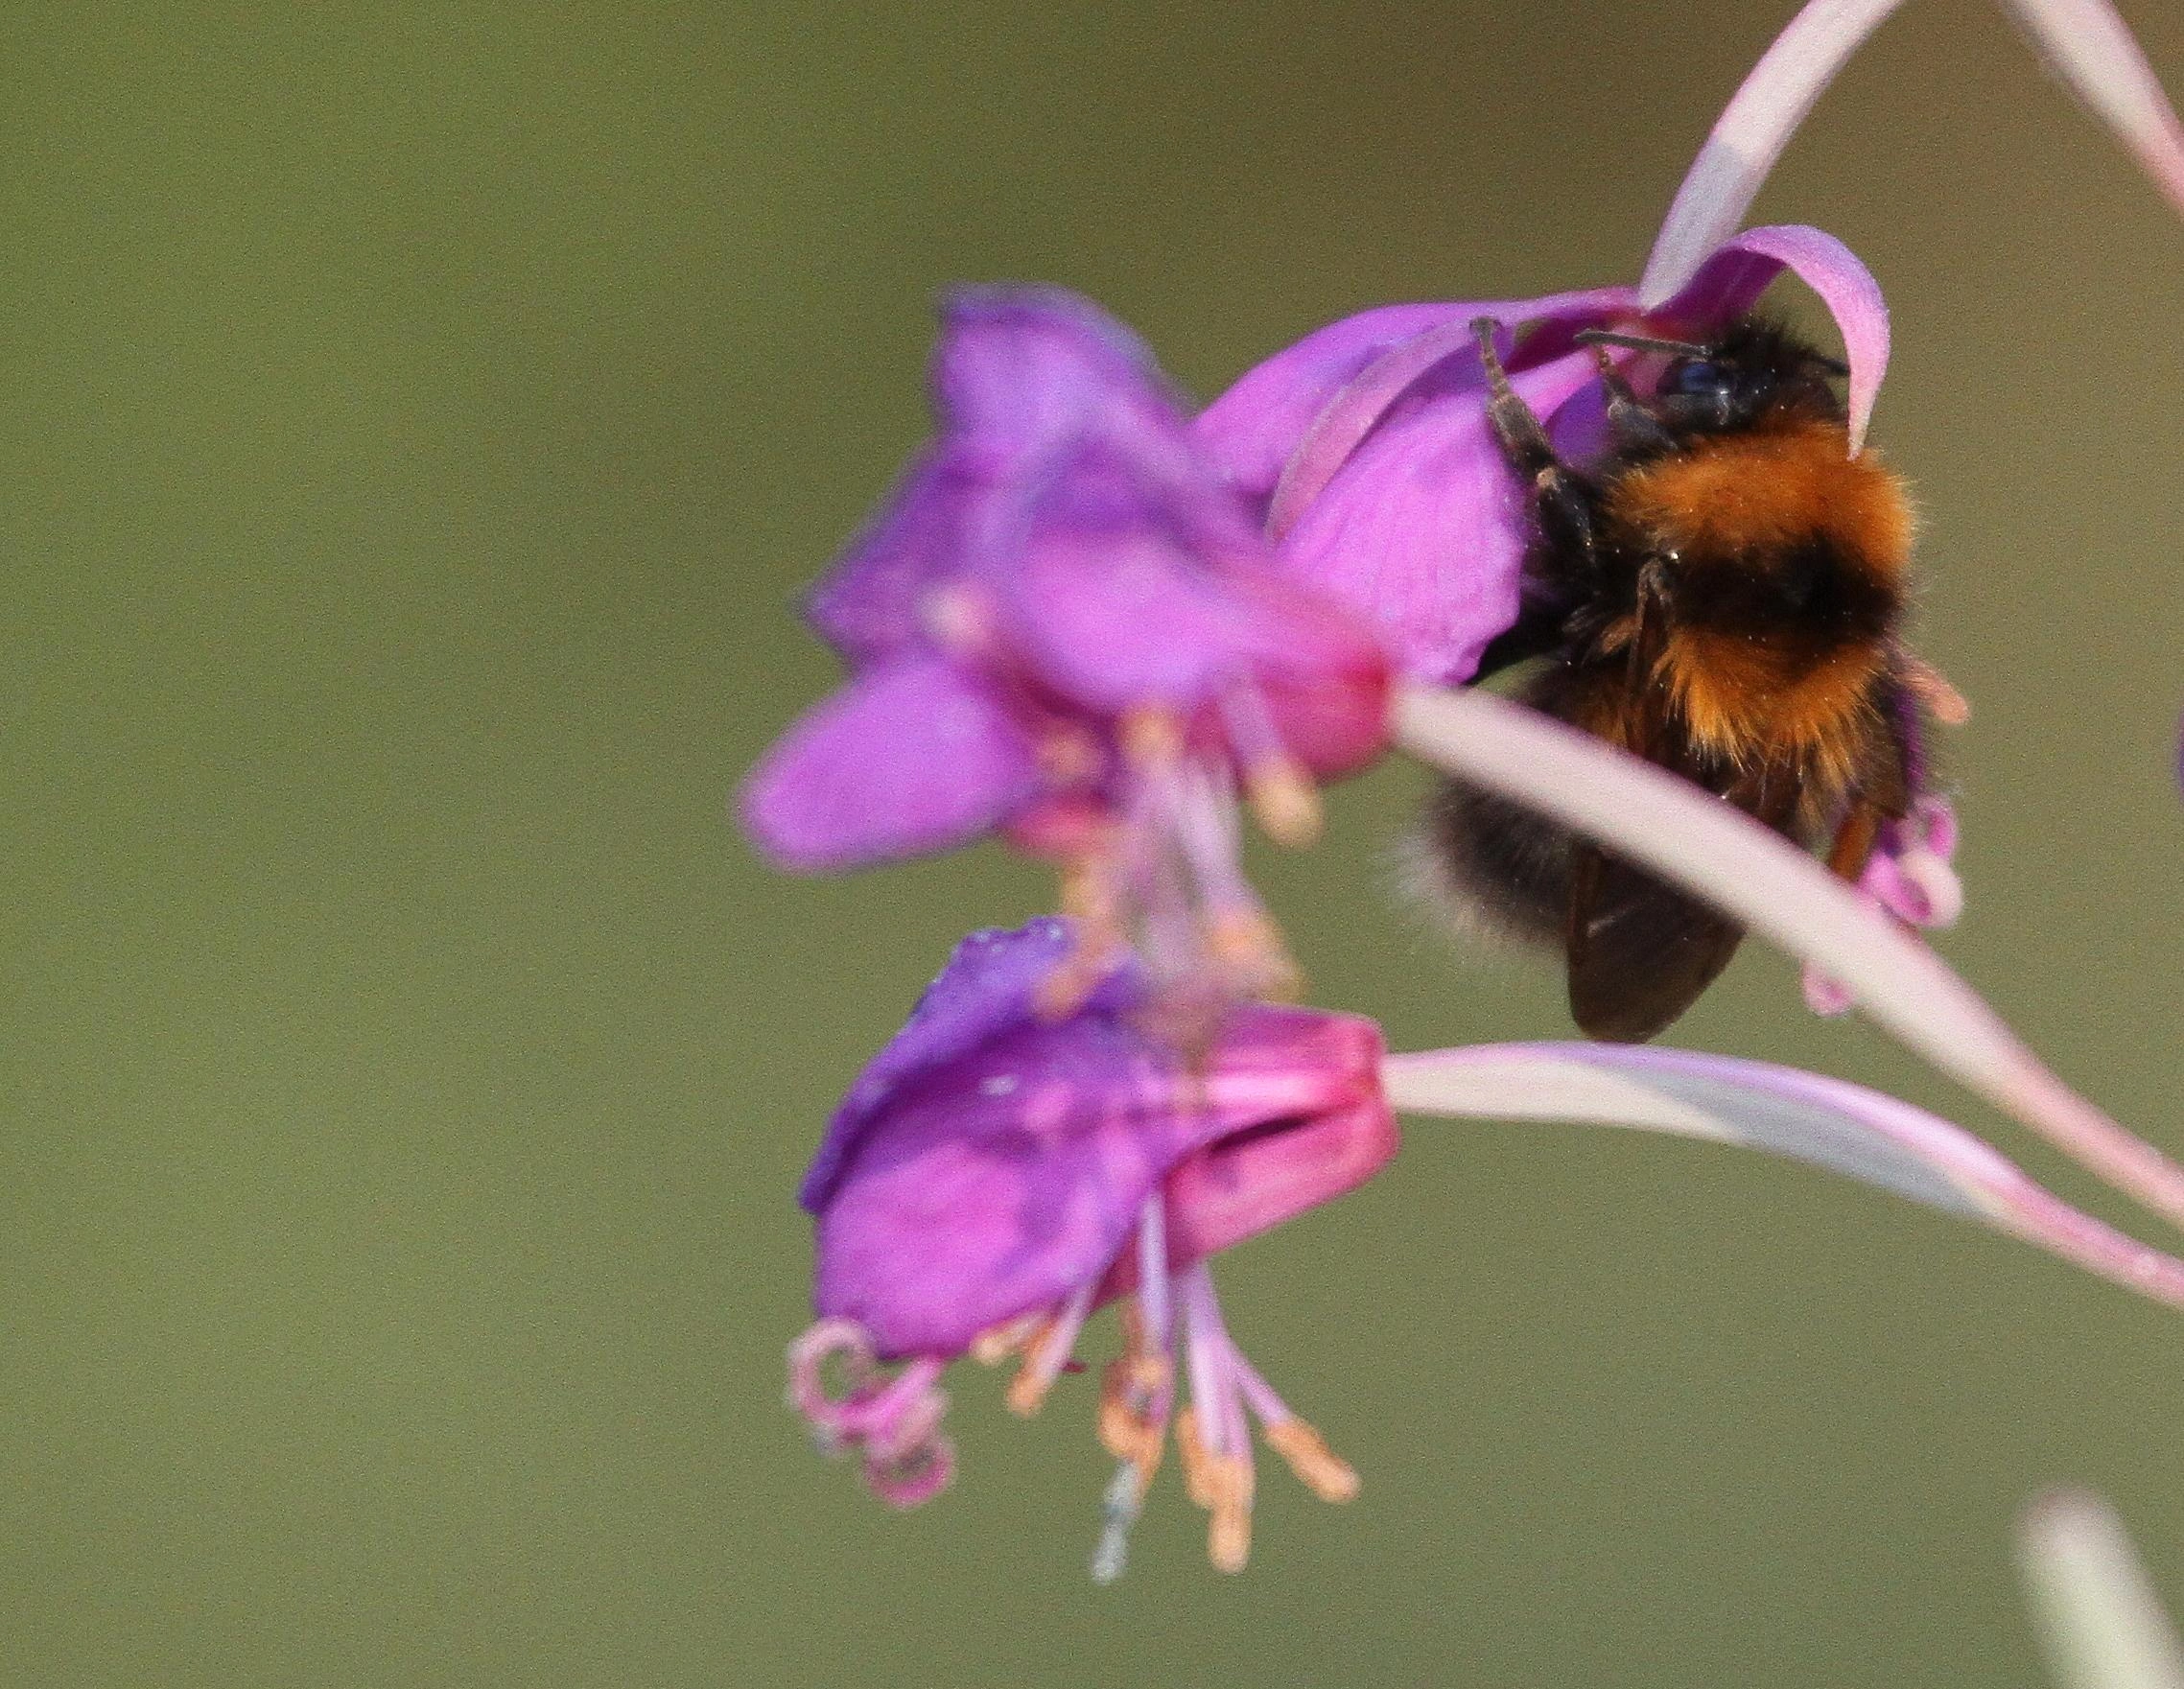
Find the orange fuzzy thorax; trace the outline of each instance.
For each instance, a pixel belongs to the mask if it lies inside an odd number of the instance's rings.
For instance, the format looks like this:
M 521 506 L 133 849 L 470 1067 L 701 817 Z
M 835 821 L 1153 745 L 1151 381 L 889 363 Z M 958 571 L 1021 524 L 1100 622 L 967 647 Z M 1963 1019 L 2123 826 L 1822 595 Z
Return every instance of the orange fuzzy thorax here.
M 1635 467 L 1617 480 L 1608 500 L 1608 515 L 1625 543 L 1666 560 L 1687 602 L 1733 592 L 1744 581 L 1817 554 L 1866 594 L 1895 607 L 1908 569 L 1915 522 L 1902 481 L 1868 453 L 1851 458 L 1840 423 L 1800 420 L 1699 442 L 1684 452 Z M 1785 612 L 1779 620 L 1723 623 L 1702 615 L 1675 614 L 1657 667 L 1694 744 L 1734 763 L 1764 755 L 1788 756 L 1821 788 L 1814 798 L 1850 784 L 1865 748 L 1882 726 L 1873 704 L 1874 687 L 1891 660 L 1889 640 L 1882 634 L 1834 635 L 1826 624 Z
M 1868 451 L 1850 457 L 1842 423 L 1801 419 L 1785 425 L 1701 440 L 1689 449 L 1634 468 L 1618 479 L 1609 502 L 1609 518 L 1628 532 L 1646 535 L 1656 549 L 1726 557 L 1775 551 L 1816 536 L 1827 540 L 1846 564 L 1862 567 L 1886 585 L 1899 585 L 1908 568 L 1915 523 L 1903 482 Z

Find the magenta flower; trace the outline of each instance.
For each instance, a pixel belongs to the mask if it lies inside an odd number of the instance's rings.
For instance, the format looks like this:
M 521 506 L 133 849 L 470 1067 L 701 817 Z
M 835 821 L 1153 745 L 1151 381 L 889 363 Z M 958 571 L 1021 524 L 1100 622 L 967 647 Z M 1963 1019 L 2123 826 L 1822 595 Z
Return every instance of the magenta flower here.
M 1385 1056 L 1376 1028 L 1355 1018 L 1261 1006 L 1233 1010 L 1195 1070 L 1135 1028 L 1128 1013 L 1142 985 L 1116 973 L 1068 1020 L 1037 1014 L 1038 986 L 1072 941 L 1059 921 L 968 938 L 898 1035 L 855 1084 L 831 1124 L 800 1194 L 817 1220 L 816 1321 L 788 1349 L 789 1397 L 829 1453 L 860 1452 L 869 1485 L 891 1505 L 911 1508 L 938 1494 L 954 1471 L 939 1378 L 958 1357 L 1022 1361 L 1007 1399 L 1030 1416 L 1075 1361 L 1089 1315 L 1119 1299 L 1122 1353 L 1102 1372 L 1096 1419 L 1101 1443 L 1118 1460 L 1092 1570 L 1103 1581 L 1121 1571 L 1127 1538 L 1173 1429 L 1188 1495 L 1210 1513 L 1209 1558 L 1227 1571 L 1247 1561 L 1255 1481 L 1248 1419 L 1313 1491 L 1335 1502 L 1354 1495 L 1358 1477 L 1275 1393 L 1228 1333 L 1211 1282 L 1210 1257 L 1366 1181 L 1396 1152 L 1395 1110 L 1445 1117 L 1607 1124 L 1755 1148 L 1822 1166 L 2009 1235 L 2154 1300 L 2184 1306 L 2184 1265 L 2058 1201 L 1980 1139 L 1923 1111 L 1857 1086 L 1772 1065 L 1669 1049 L 1579 1044 L 1505 1044 Z
M 997 831 L 1064 865 L 1068 906 L 1082 918 L 1089 943 L 1059 1003 L 1086 988 L 1132 927 L 1161 979 L 1228 973 L 1217 997 L 1272 988 L 1284 971 L 1279 946 L 1234 861 L 1234 791 L 1240 784 L 1271 833 L 1300 843 L 1316 830 L 1315 782 L 1358 769 L 1384 746 L 1389 663 L 1375 634 L 1278 572 L 1247 511 L 1202 458 L 1176 399 L 1134 338 L 1085 301 L 1045 290 L 959 292 L 947 302 L 932 378 L 939 433 L 874 523 L 810 596 L 810 619 L 851 665 L 850 682 L 793 727 L 752 774 L 741 799 L 748 833 L 785 867 L 824 871 L 941 849 Z
M 1189 1403 L 1171 1417 L 1190 1495 L 1211 1513 L 1209 1549 L 1216 1565 L 1240 1569 L 1248 1553 L 1254 1476 L 1247 1418 L 1316 1492 L 1337 1501 L 1354 1492 L 1356 1477 L 1280 1398 L 1229 1336 L 1212 1285 L 1209 1257 L 1363 1183 L 1395 1154 L 1397 1133 L 1379 1088 L 1380 1036 L 1369 1020 L 1265 1005 L 1232 1012 L 1195 1067 L 1137 1029 L 1128 1013 L 1144 987 L 1129 973 L 1113 974 L 1073 1018 L 1054 1022 L 1036 1012 L 1040 984 L 1073 942 L 1061 921 L 967 938 L 898 1036 L 857 1081 L 834 1117 L 803 1186 L 802 1203 L 817 1216 L 816 1323 L 790 1350 L 791 1398 L 829 1447 L 861 1446 L 872 1488 L 898 1506 L 924 1501 L 946 1483 L 953 1457 L 940 1430 L 939 1372 L 961 1354 L 1022 1357 L 1009 1402 L 1031 1414 L 1071 1359 L 1087 1316 L 1106 1301 L 1127 1297 L 1124 1354 L 1106 1371 L 1098 1417 L 1100 1440 L 1121 1464 L 1108 1496 L 1101 1575 L 1120 1570 L 1124 1537 L 1167 1443 L 1179 1361 Z M 820 1368 L 832 1359 L 847 1369 L 846 1389 L 828 1394 Z
M 1895 0 L 1814 0 L 1773 47 L 1715 129 L 1637 285 L 1499 305 L 1398 306 L 1339 323 L 1253 372 L 1192 429 L 1133 340 L 1087 305 L 1051 293 L 966 293 L 950 305 L 934 376 L 940 436 L 810 605 L 852 677 L 767 757 L 743 794 L 751 833 L 788 866 L 820 870 L 939 848 L 993 831 L 1059 860 L 1076 920 L 973 936 L 836 1112 L 802 1188 L 817 1223 L 816 1322 L 789 1349 L 790 1398 L 830 1450 L 859 1452 L 872 1488 L 900 1507 L 927 1501 L 952 1476 L 941 1375 L 962 1354 L 1022 1362 L 1007 1398 L 1027 1415 L 1071 1372 L 1092 1313 L 1117 1302 L 1121 1354 L 1100 1374 L 1098 1436 L 1117 1461 L 1093 1572 L 1111 1578 L 1172 1432 L 1219 1567 L 1247 1560 L 1254 1487 L 1249 1419 L 1318 1494 L 1347 1500 L 1358 1480 L 1243 1357 L 1213 1297 L 1210 1257 L 1369 1179 L 1396 1151 L 1394 1113 L 1609 1124 L 1757 1147 L 1831 1168 L 1990 1227 L 2171 1305 L 2184 1306 L 2184 1265 L 2062 1204 L 1976 1138 L 1890 1097 L 1809 1073 L 1675 1050 L 1528 1044 L 1387 1057 L 1370 1021 L 1256 1003 L 1280 950 L 1233 859 L 1239 786 L 1279 836 L 1310 833 L 1316 782 L 1370 761 L 1388 737 L 1443 772 L 1547 817 L 1720 908 L 1801 959 L 1814 994 L 1859 1006 L 1938 1067 L 2167 1218 L 2184 1225 L 2184 1171 L 2064 1086 L 1911 930 L 1955 913 L 1954 814 L 1913 769 L 1914 799 L 1854 887 L 1731 806 L 1582 733 L 1461 683 L 1520 609 L 1523 502 L 1487 428 L 1473 316 L 1496 317 L 1514 386 L 1573 457 L 1603 423 L 1599 364 L 1585 331 L 1704 339 L 1788 268 L 1835 312 L 1850 354 L 1849 449 L 1857 451 L 1888 355 L 1887 317 L 1869 275 L 1833 238 L 1804 227 L 1733 232 L 1759 180 L 1820 88 Z M 2011 0 L 2065 73 L 2184 204 L 2184 139 L 2105 0 Z M 1961 702 L 1928 673 L 1912 689 L 1940 720 Z M 1173 1037 L 1177 983 L 1203 984 L 1182 1040 Z M 1607 356 L 1644 386 L 1646 349 L 1618 344 Z M 1412 675 L 1397 683 L 1372 623 Z
M 1812 287 L 1842 330 L 1849 371 L 1848 434 L 1851 452 L 1859 451 L 1889 359 L 1889 320 L 1881 293 L 1862 264 L 1834 236 L 1804 226 L 1736 229 L 1773 162 L 1842 63 L 1901 0 L 1812 0 L 1774 42 L 1726 109 L 1674 200 L 1640 281 L 1524 299 L 1388 306 L 1325 327 L 1249 372 L 1204 411 L 1196 433 L 1238 490 L 1257 505 L 1288 569 L 1379 622 L 1413 676 L 1450 685 L 1471 678 L 1488 645 L 1516 620 L 1529 528 L 1525 499 L 1488 425 L 1486 379 L 1468 324 L 1491 317 L 1514 335 L 1499 348 L 1516 392 L 1547 425 L 1563 456 L 1583 461 L 1603 424 L 1604 401 L 1596 354 L 1574 339 L 1587 329 L 1704 343 L 1747 311 L 1784 269 Z M 2006 0 L 2058 73 L 2116 132 L 2172 199 L 2184 208 L 2184 133 L 2128 32 L 2105 0 Z M 1610 359 L 1642 387 L 1659 365 L 1632 348 L 1611 348 Z
M 1470 679 L 1489 645 L 1516 621 L 1532 528 L 1524 493 L 1488 420 L 1489 388 L 1470 323 L 1489 317 L 1518 332 L 1500 348 L 1513 386 L 1568 456 L 1583 459 L 1605 416 L 1598 352 L 1574 338 L 1589 329 L 1705 343 L 1747 312 L 1785 268 L 1809 283 L 1833 312 L 1849 349 L 1852 441 L 1861 438 L 1888 359 L 1888 318 L 1878 286 L 1847 247 L 1819 229 L 1788 226 L 1750 230 L 1723 244 L 1672 296 L 1648 307 L 1636 287 L 1607 287 L 1534 299 L 1386 307 L 1326 327 L 1249 372 L 1199 418 L 1198 434 L 1242 493 L 1259 505 L 1285 568 L 1381 622 L 1412 674 L 1447 685 Z M 1619 369 L 1633 366 L 1639 352 L 1607 348 Z

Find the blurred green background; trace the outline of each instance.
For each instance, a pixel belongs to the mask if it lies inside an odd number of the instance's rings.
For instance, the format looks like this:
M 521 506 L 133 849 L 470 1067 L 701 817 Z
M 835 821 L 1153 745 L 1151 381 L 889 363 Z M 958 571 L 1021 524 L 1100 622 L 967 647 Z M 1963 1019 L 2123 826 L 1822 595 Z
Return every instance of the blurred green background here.
M 1381 1182 L 1224 1265 L 1237 1334 L 1367 1481 L 1347 1511 L 1266 1474 L 1249 1575 L 1208 1570 L 1200 1517 L 1165 1479 L 1118 1587 L 1084 1577 L 1103 1476 L 1080 1388 L 1020 1425 L 986 1373 L 955 1375 L 958 1486 L 922 1514 L 893 1515 L 813 1454 L 780 1401 L 782 1347 L 805 1321 L 808 1231 L 789 1191 L 832 1101 L 965 928 L 1039 909 L 1045 877 L 996 851 L 828 883 L 772 878 L 724 819 L 739 772 L 834 673 L 790 607 L 920 438 L 931 295 L 959 277 L 1074 285 L 1136 323 L 1200 394 L 1320 321 L 1388 299 L 1508 295 L 1632 275 L 1698 138 L 1791 4 L 1372 3 L 781 6 L 12 6 L 0 23 L 0 1681 L 28 1684 L 1607 1683 L 2031 1684 L 2040 1677 L 2007 1561 L 2008 1521 L 2034 1486 L 2067 1475 L 2113 1492 L 2184 1607 L 2184 1320 L 2011 1244 L 1806 1170 L 1679 1142 L 1422 1122 Z M 1977 705 L 1946 754 L 1966 819 L 1970 916 L 1943 948 L 2068 1078 L 2177 1153 L 2184 814 L 2172 780 L 2183 667 L 2184 227 L 1978 0 L 1914 0 L 1828 94 L 1756 209 L 1843 235 L 1890 291 L 1899 346 L 1875 433 L 1925 506 L 1921 642 Z M 1389 848 L 1421 782 L 1393 766 L 1340 792 L 1327 847 L 1263 870 L 1323 1001 L 1382 1015 L 1398 1045 L 1562 1034 L 1559 980 L 1546 968 L 1462 957 L 1392 897 Z M 2077 1199 L 2122 1208 L 1864 1028 L 1806 1017 L 1788 964 L 1752 947 L 1679 1036 L 1894 1088 L 1984 1131 Z M 2126 7 L 2172 87 L 2184 88 L 2184 14 L 2147 0 Z

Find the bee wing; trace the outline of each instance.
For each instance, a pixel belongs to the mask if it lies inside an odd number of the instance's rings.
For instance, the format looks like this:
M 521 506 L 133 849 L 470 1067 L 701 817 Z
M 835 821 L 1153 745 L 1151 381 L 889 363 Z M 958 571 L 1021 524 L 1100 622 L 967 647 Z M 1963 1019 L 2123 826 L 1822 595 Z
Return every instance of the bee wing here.
M 1744 927 L 1660 881 L 1587 845 L 1576 845 L 1566 935 L 1568 995 L 1572 1017 L 1585 1036 L 1605 1042 L 1648 1042 L 1676 1020 L 1726 968 L 1742 940 Z
M 1676 1020 L 1728 965 L 1744 936 L 1743 926 L 1705 903 L 1583 840 L 1573 840 L 1565 941 L 1569 1002 L 1574 1020 L 1588 1037 L 1605 1042 L 1632 1043 L 1649 1041 Z M 1797 809 L 1797 786 L 1779 769 L 1761 768 L 1734 779 L 1720 794 L 1777 832 L 1786 828 Z M 1657 755 L 1670 768 L 1715 789 L 1720 785 Z

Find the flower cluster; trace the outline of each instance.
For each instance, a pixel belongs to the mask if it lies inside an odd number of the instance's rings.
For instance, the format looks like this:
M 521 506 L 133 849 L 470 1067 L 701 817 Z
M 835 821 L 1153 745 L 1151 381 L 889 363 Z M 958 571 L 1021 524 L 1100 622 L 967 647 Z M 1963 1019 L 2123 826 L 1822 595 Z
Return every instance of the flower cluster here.
M 1018 1363 L 1007 1401 L 1027 1416 L 1072 1372 L 1092 1315 L 1117 1303 L 1118 1352 L 1098 1377 L 1098 1439 L 1116 1461 L 1093 1569 L 1110 1578 L 1170 1441 L 1220 1568 L 1246 1562 L 1255 1482 L 1250 1425 L 1317 1494 L 1346 1501 L 1359 1480 L 1244 1356 L 1214 1296 L 1212 1257 L 1362 1184 L 1396 1153 L 1395 1113 L 1587 1121 L 1712 1138 L 1812 1161 L 1998 1229 L 2142 1292 L 2184 1306 L 2184 1265 L 2068 1208 L 1956 1127 L 1856 1086 L 1727 1058 L 1594 1045 L 1529 1044 L 1388 1057 L 1370 1020 L 1285 1005 L 1300 983 L 1283 940 L 1238 863 L 1242 813 L 1290 846 L 1317 836 L 1321 787 L 1397 746 L 1710 903 L 1800 958 L 1816 1010 L 1864 1009 L 1946 1070 L 2172 1219 L 2184 1220 L 2184 1173 L 2062 1086 L 1913 933 L 1956 918 L 1955 812 L 1929 778 L 1923 721 L 1962 719 L 1961 699 L 1906 652 L 1905 797 L 1845 883 L 1784 838 L 1670 773 L 1465 684 L 1525 614 L 1538 521 L 1509 434 L 1520 415 L 1562 463 L 1600 454 L 1622 407 L 1655 398 L 1667 349 L 1713 344 L 1787 271 L 1827 306 L 1847 354 L 1846 448 L 1859 453 L 1889 356 L 1889 318 L 1875 281 L 1842 243 L 1813 227 L 1737 228 L 1765 171 L 1836 67 L 1891 6 L 1814 0 L 1753 71 L 1696 163 L 1639 281 L 1528 299 L 1383 307 L 1343 319 L 1266 361 L 1194 416 L 1132 334 L 1082 299 L 1045 289 L 964 290 L 947 300 L 931 377 L 936 436 L 806 606 L 849 678 L 784 736 L 743 787 L 744 829 L 783 867 L 829 872 L 999 836 L 1057 867 L 1062 915 L 970 937 L 836 1111 L 801 1190 L 816 1225 L 815 1323 L 789 1349 L 790 1400 L 830 1452 L 857 1452 L 872 1489 L 899 1507 L 928 1501 L 953 1473 L 940 1377 L 961 1356 Z M 2062 72 L 2184 204 L 2184 134 L 2101 0 L 2013 0 Z
M 1066 1010 L 1133 948 L 1166 989 L 1168 1005 L 1200 1021 L 1221 1003 L 1288 989 L 1288 957 L 1235 862 L 1238 790 L 1273 837 L 1301 846 L 1318 832 L 1316 782 L 1359 768 L 1384 748 L 1391 670 L 1374 629 L 1280 572 L 1246 509 L 1189 434 L 1180 404 L 1129 333 L 1084 302 L 1050 291 L 962 291 L 947 303 L 933 384 L 940 434 L 880 519 L 810 597 L 810 619 L 852 667 L 851 683 L 800 722 L 752 775 L 742 806 L 750 834 L 787 867 L 834 868 L 948 847 L 993 831 L 1057 863 L 1080 938 L 1045 984 L 1049 1006 Z
M 1088 1315 L 1110 1300 L 1126 1301 L 1124 1353 L 1106 1370 L 1098 1416 L 1100 1440 L 1119 1463 L 1099 1565 L 1119 1571 L 1125 1533 L 1173 1431 L 1192 1496 L 1210 1511 L 1215 1563 L 1240 1568 L 1248 1550 L 1253 1474 L 1246 1414 L 1304 1481 L 1327 1499 L 1347 1499 L 1356 1478 L 1282 1402 L 1227 1333 L 1209 1268 L 1213 1255 L 1365 1181 L 1393 1157 L 1397 1136 L 1380 1083 L 1381 1039 L 1370 1020 L 1257 1004 L 1226 1015 L 1209 1046 L 1190 1062 L 1137 1023 L 1146 985 L 1126 964 L 1065 1020 L 1042 1016 L 1039 989 L 1072 943 L 1064 923 L 1044 919 L 1017 931 L 974 933 L 838 1109 L 801 1191 L 818 1226 L 817 1323 L 792 1349 L 792 1397 L 830 1446 L 860 1445 L 874 1489 L 901 1506 L 923 1500 L 944 1482 L 952 1457 L 939 1430 L 938 1371 L 959 1355 L 1022 1362 L 1007 1400 L 1021 1414 L 1034 1413 L 1071 1358 Z M 844 1390 L 827 1395 L 818 1369 L 831 1356 L 848 1364 Z M 1189 1405 L 1175 1411 L 1178 1372 L 1187 1379 Z M 877 1361 L 904 1363 L 892 1380 L 878 1377 Z

